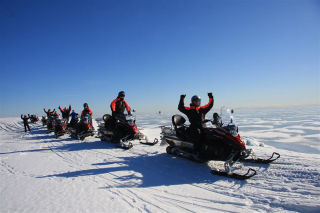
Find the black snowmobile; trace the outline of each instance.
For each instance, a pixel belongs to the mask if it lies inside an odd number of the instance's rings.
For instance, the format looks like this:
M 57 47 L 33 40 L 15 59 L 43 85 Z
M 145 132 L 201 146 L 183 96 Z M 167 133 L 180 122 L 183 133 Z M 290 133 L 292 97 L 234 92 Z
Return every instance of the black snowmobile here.
M 189 136 L 188 128 L 185 124 L 185 118 L 179 115 L 173 115 L 172 120 L 173 128 L 164 126 L 161 127 L 162 143 L 168 143 L 169 145 L 166 149 L 167 153 L 202 163 L 207 162 L 212 160 L 217 161 L 224 161 L 224 170 L 211 170 L 212 174 L 234 178 L 244 180 L 253 177 L 256 173 L 255 169 L 249 168 L 245 174 L 237 174 L 232 171 L 233 165 L 238 162 L 248 162 L 253 163 L 268 164 L 279 158 L 280 154 L 274 152 L 269 159 L 264 159 L 256 158 L 252 149 L 247 149 L 244 141 L 238 133 L 238 126 L 231 122 L 227 125 L 223 126 L 216 116 L 213 121 L 209 120 L 205 120 L 204 122 L 212 122 L 215 127 L 208 128 L 204 128 L 201 138 L 201 143 L 200 148 L 195 151 L 195 144 L 191 140 Z
M 68 129 L 73 129 L 71 128 L 75 129 L 76 128 L 78 123 L 79 123 L 79 117 L 77 116 L 71 119 L 69 124 L 67 126 Z
M 49 116 L 46 123 L 47 125 L 48 132 L 53 132 L 54 130 L 54 124 L 55 120 L 54 122 L 55 118 L 53 116 Z
M 148 142 L 148 138 L 142 133 L 138 129 L 136 125 L 136 121 L 134 116 L 130 115 L 126 115 L 121 119 L 114 119 L 110 114 L 105 114 L 103 117 L 103 122 L 99 122 L 98 132 L 98 136 L 102 141 L 111 142 L 117 144 L 124 149 L 129 149 L 133 147 L 132 141 L 137 140 L 142 144 L 149 145 L 154 145 L 158 143 L 158 139 L 156 139 L 152 142 Z
M 87 137 L 90 136 L 94 136 L 95 132 L 91 122 L 91 115 L 87 114 L 87 115 L 82 116 L 80 120 L 81 121 L 76 124 L 75 123 L 75 128 L 70 128 L 69 131 L 71 137 L 77 139 L 83 140 Z
M 39 121 L 39 120 L 38 116 L 33 114 L 34 115 L 28 116 L 30 117 L 30 121 L 33 123 L 35 123 Z
M 47 123 L 47 119 L 46 116 L 42 116 L 41 122 L 42 120 L 42 124 L 44 127 Z

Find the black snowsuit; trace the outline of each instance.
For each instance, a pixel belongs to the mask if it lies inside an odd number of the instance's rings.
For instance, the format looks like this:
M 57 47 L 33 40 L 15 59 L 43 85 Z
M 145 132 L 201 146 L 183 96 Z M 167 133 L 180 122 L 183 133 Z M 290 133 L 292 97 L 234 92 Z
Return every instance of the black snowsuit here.
M 113 100 L 110 106 L 112 112 L 112 116 L 114 120 L 121 120 L 125 121 L 126 120 L 124 112 L 125 112 L 126 109 L 129 114 L 132 112 L 130 112 L 131 108 L 127 102 L 123 99 L 119 97 L 117 97 L 117 98 Z
M 69 118 L 71 110 L 71 105 L 69 105 L 69 108 L 63 109 L 60 107 L 59 108 L 61 112 L 62 116 L 62 118 L 66 120 L 68 124 L 69 122 Z
M 201 144 L 201 137 L 203 132 L 203 128 L 207 126 L 203 122 L 205 119 L 205 115 L 210 111 L 213 106 L 214 101 L 213 97 L 209 97 L 209 102 L 206 106 L 197 107 L 190 103 L 190 107 L 185 107 L 184 104 L 184 97 L 181 97 L 180 100 L 178 107 L 178 110 L 183 113 L 188 117 L 190 124 L 188 131 L 190 139 L 195 143 L 195 149 L 199 148 Z
M 31 131 L 28 123 L 28 119 L 30 119 L 30 117 L 23 117 L 21 114 L 21 120 L 22 118 L 24 125 L 25 131 L 26 133 L 28 128 L 29 132 Z

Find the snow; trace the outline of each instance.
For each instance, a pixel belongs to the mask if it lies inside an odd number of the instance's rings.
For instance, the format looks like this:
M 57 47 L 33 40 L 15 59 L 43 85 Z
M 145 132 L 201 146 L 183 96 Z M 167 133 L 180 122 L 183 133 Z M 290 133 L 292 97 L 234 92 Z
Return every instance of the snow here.
M 0 212 L 320 212 L 320 119 L 319 107 L 288 108 L 279 108 L 275 109 L 235 110 L 234 118 L 239 126 L 239 131 L 246 141 L 248 148 L 253 148 L 258 156 L 266 157 L 275 151 L 281 154 L 281 158 L 275 163 L 268 165 L 259 165 L 248 163 L 235 165 L 237 170 L 245 171 L 244 166 L 256 169 L 258 174 L 251 179 L 244 181 L 230 179 L 210 174 L 210 167 L 223 168 L 223 162 L 211 161 L 207 165 L 193 162 L 166 154 L 165 147 L 159 144 L 152 146 L 137 144 L 130 150 L 122 150 L 91 136 L 80 142 L 65 136 L 55 140 L 53 134 L 46 134 L 46 129 L 39 124 L 31 124 L 32 133 L 24 133 L 21 118 L 0 118 L 0 158 L 1 162 L 0 189 Z M 137 124 L 150 140 L 160 137 L 160 125 L 170 125 L 172 115 L 137 115 Z

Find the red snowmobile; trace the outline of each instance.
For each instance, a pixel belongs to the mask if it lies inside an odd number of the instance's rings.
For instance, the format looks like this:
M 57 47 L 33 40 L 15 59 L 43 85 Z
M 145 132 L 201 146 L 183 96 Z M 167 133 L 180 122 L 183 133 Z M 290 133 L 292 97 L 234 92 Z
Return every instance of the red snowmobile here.
M 57 138 L 65 134 L 66 132 L 66 121 L 64 120 L 62 120 L 58 118 L 57 117 L 54 121 L 53 125 L 54 129 L 55 137 Z
M 239 161 L 242 162 L 246 162 L 268 164 L 279 158 L 280 154 L 274 152 L 269 159 L 265 159 L 255 158 L 255 156 L 252 149 L 247 149 L 244 141 L 238 133 L 238 127 L 233 123 L 229 123 L 228 125 L 222 126 L 222 122 L 218 124 L 214 122 L 217 118 L 213 121 L 209 120 L 205 120 L 204 122 L 211 122 L 215 124 L 215 128 L 204 128 L 201 137 L 200 144 L 200 148 L 195 151 L 195 144 L 190 139 L 188 130 L 188 126 L 185 125 L 186 120 L 181 115 L 174 115 L 172 118 L 172 123 L 174 128 L 165 126 L 161 127 L 162 131 L 162 142 L 170 144 L 166 149 L 167 153 L 186 158 L 195 161 L 203 163 L 211 160 L 218 161 L 224 161 L 225 171 L 215 170 L 211 170 L 212 174 L 240 179 L 244 180 L 253 177 L 256 173 L 255 169 L 249 168 L 246 174 L 237 174 L 232 172 L 232 166 Z

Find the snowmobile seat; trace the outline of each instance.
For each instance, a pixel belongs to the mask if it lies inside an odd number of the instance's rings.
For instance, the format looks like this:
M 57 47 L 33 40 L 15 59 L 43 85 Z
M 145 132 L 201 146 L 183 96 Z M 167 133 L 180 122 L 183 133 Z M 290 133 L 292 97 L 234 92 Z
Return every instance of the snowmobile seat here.
M 186 140 L 187 136 L 187 127 L 184 125 L 186 121 L 185 118 L 179 115 L 173 115 L 172 117 L 172 121 L 174 128 L 176 132 L 176 136 L 182 140 Z

